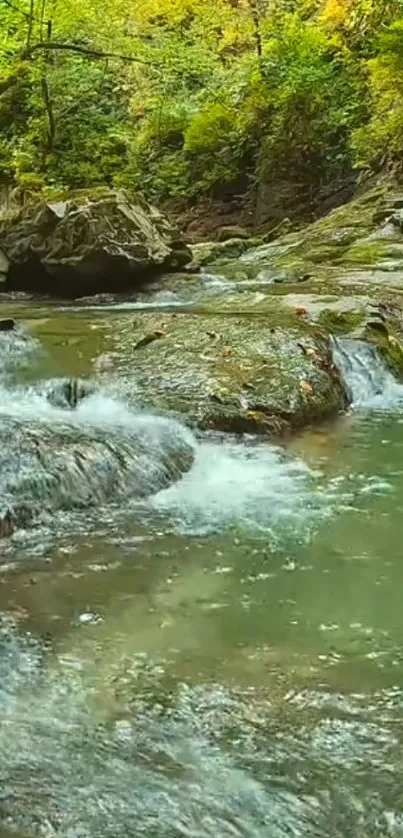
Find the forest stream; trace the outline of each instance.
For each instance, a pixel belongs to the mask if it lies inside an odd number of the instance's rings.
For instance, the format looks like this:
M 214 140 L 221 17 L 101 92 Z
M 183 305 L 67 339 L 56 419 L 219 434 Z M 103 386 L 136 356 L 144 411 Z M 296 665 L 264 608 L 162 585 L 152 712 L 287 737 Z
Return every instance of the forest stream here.
M 0 305 L 1 317 L 16 317 L 18 329 L 0 334 L 1 504 L 15 503 L 20 515 L 19 527 L 0 545 L 0 838 L 357 838 L 398 838 L 403 835 L 403 654 L 402 636 L 403 389 L 367 344 L 336 338 L 333 357 L 352 392 L 353 407 L 336 419 L 302 432 L 281 446 L 261 437 L 190 431 L 178 418 L 138 408 L 135 364 L 130 353 L 129 326 L 142 304 L 70 305 L 11 300 Z M 84 380 L 87 389 L 72 409 L 64 403 L 68 382 Z M 101 375 L 95 375 L 96 358 L 106 357 Z M 157 299 L 154 311 L 168 303 Z

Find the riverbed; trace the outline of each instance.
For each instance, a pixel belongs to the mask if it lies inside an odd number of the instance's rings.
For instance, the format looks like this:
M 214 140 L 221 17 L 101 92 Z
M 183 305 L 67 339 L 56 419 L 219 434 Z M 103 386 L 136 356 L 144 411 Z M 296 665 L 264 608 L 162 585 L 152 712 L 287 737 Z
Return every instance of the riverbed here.
M 160 440 L 160 422 L 175 422 L 175 437 L 192 449 L 193 465 L 159 491 L 134 492 L 129 463 L 116 466 L 112 479 L 123 491 L 97 494 L 94 505 L 64 504 L 0 543 L 0 835 L 21 838 L 182 838 L 397 838 L 403 834 L 403 652 L 402 637 L 403 389 L 383 369 L 381 389 L 362 351 L 353 369 L 343 369 L 355 393 L 351 410 L 280 445 L 259 437 L 190 432 L 177 420 L 141 412 L 141 420 Z M 80 428 L 97 430 L 96 442 L 115 439 L 128 415 L 138 424 L 135 365 L 130 363 L 129 326 L 138 309 L 116 305 L 86 307 L 11 301 L 1 305 L 1 316 L 16 316 L 26 338 L 7 345 L 11 363 L 3 383 L 1 410 L 9 415 L 26 411 L 28 425 L 41 414 L 44 428 L 56 427 L 63 409 L 48 403 L 43 382 L 79 377 L 92 380 L 100 355 L 104 358 L 95 393 L 88 397 Z M 74 475 L 67 488 L 80 499 L 83 486 Z

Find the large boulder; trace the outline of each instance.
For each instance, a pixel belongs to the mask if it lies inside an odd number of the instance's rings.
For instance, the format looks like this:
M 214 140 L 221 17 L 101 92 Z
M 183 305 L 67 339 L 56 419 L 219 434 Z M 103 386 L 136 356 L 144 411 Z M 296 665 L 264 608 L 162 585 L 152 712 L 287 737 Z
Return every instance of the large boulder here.
M 66 297 L 96 293 L 105 290 L 120 290 L 135 287 L 150 274 L 159 270 L 178 269 L 191 261 L 191 253 L 183 241 L 179 239 L 167 220 L 158 210 L 140 198 L 130 199 L 125 192 L 107 190 L 92 196 L 79 196 L 63 201 L 35 204 L 0 222 L 0 269 L 5 279 L 5 290 L 24 290 L 46 292 Z
M 285 435 L 312 422 L 335 414 L 347 406 L 348 398 L 344 385 L 333 363 L 328 335 L 318 327 L 309 328 L 298 315 L 285 315 L 283 326 L 276 326 L 276 316 L 263 318 L 240 315 L 191 313 L 165 314 L 161 323 L 161 313 L 143 313 L 141 318 L 129 316 L 120 322 L 115 342 L 121 354 L 116 368 L 128 376 L 127 392 L 133 392 L 133 379 L 130 370 L 135 370 L 135 398 L 157 411 L 169 411 L 185 418 L 190 425 L 209 430 L 258 433 L 276 437 Z

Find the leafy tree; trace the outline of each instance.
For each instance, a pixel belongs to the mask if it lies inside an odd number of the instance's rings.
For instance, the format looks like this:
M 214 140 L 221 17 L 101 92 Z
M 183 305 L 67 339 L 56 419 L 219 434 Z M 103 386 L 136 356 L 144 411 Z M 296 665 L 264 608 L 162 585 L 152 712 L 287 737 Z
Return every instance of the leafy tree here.
M 10 184 L 20 196 L 108 183 L 143 190 L 157 199 L 175 195 L 187 200 L 237 193 L 257 194 L 263 185 L 279 178 L 294 179 L 314 190 L 360 167 L 378 169 L 384 165 L 400 166 L 403 144 L 403 0 L 104 0 L 101 7 L 95 0 L 0 0 L 0 181 Z

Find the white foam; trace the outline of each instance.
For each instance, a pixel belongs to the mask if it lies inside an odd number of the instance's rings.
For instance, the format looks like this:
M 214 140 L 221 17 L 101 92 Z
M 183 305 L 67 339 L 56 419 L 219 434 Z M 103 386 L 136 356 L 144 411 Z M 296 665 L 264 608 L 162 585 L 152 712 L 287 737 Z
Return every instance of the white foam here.
M 392 408 L 403 405 L 403 385 L 396 380 L 377 351 L 376 348 L 362 341 L 350 339 L 333 339 L 333 356 L 336 365 L 339 369 L 352 395 L 353 407 L 379 410 Z
M 279 449 L 266 443 L 242 444 L 230 439 L 204 441 L 198 447 L 194 466 L 179 484 L 157 494 L 151 501 L 154 508 L 170 514 L 177 522 L 179 529 L 194 532 L 216 531 L 232 525 L 267 531 L 274 525 L 280 528 L 283 523 L 295 527 L 298 521 L 305 526 L 310 518 L 310 511 L 317 517 L 318 504 L 324 508 L 319 476 L 311 471 L 302 461 L 289 456 Z

